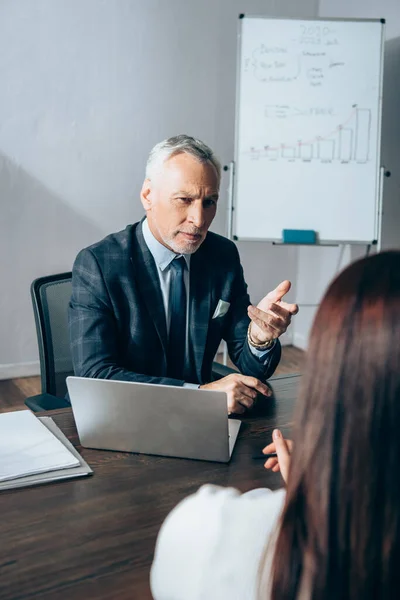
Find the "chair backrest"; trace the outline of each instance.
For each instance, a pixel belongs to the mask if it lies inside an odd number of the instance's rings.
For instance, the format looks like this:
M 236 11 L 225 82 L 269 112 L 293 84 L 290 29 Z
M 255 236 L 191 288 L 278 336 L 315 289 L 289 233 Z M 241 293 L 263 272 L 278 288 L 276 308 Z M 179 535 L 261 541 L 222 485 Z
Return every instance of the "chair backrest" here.
M 31 294 L 35 319 L 38 342 L 40 361 L 42 392 L 63 398 L 67 391 L 65 380 L 68 375 L 73 374 L 73 369 L 70 348 L 67 311 L 72 289 L 72 272 L 65 273 L 38 278 L 31 284 Z

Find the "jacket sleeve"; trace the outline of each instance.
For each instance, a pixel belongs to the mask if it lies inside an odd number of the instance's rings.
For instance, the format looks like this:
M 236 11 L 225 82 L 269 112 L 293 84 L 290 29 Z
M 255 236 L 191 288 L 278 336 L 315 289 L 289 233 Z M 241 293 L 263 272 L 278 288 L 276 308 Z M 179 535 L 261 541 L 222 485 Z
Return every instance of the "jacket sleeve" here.
M 238 252 L 234 245 L 236 270 L 232 296 L 233 300 L 229 311 L 230 315 L 223 333 L 223 337 L 227 343 L 229 355 L 233 363 L 235 364 L 242 374 L 253 376 L 263 381 L 272 376 L 280 360 L 281 354 L 281 346 L 279 340 L 276 340 L 275 346 L 264 357 L 260 358 L 253 354 L 250 349 L 247 339 L 247 332 L 250 321 L 247 312 L 247 308 L 251 303 L 248 293 Z
M 76 376 L 147 383 L 182 386 L 184 381 L 163 377 L 155 377 L 130 371 L 122 367 L 118 362 L 118 334 L 116 321 L 110 297 L 98 261 L 90 249 L 84 249 L 78 255 L 73 266 L 72 277 L 72 294 L 69 306 L 69 320 L 70 342 L 74 371 Z

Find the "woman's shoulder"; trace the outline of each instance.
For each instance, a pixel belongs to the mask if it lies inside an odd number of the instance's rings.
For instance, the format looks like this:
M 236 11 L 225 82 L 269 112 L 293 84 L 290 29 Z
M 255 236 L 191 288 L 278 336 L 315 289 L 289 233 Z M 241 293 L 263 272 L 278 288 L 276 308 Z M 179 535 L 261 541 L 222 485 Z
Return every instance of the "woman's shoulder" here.
M 159 532 L 152 571 L 152 586 L 154 597 L 158 600 L 169 597 L 174 599 L 183 598 L 190 599 L 206 597 L 207 590 L 220 593 L 229 598 L 228 588 L 237 591 L 244 583 L 248 590 L 242 598 L 252 598 L 250 591 L 257 577 L 258 567 L 265 547 L 271 534 L 275 529 L 283 505 L 285 494 L 284 490 L 272 491 L 265 488 L 256 489 L 242 494 L 234 488 L 225 488 L 213 485 L 204 485 L 194 494 L 184 499 L 168 516 Z M 174 592 L 168 596 L 163 594 L 170 584 L 181 588 L 180 595 Z
M 202 486 L 197 492 L 189 496 L 179 503 L 167 518 L 175 521 L 188 519 L 192 522 L 194 513 L 198 518 L 203 515 L 209 520 L 211 516 L 222 519 L 222 523 L 228 523 L 227 512 L 230 518 L 234 518 L 237 525 L 243 518 L 248 526 L 249 510 L 255 521 L 260 517 L 264 520 L 266 515 L 272 517 L 271 521 L 275 522 L 275 517 L 280 513 L 285 495 L 285 489 L 275 491 L 265 488 L 259 488 L 243 493 L 232 487 L 224 487 L 208 484 Z

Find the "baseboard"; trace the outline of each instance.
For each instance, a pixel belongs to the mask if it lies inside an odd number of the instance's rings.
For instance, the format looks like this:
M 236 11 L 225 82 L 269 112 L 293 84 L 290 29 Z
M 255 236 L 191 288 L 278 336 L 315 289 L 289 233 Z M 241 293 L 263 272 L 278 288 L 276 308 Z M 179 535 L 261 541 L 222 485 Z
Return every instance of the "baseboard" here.
M 40 375 L 40 365 L 39 361 L 31 361 L 33 362 L 6 364 L 0 365 L 0 380 L 12 379 L 16 378 L 34 376 Z
M 293 346 L 294 346 L 302 350 L 307 350 L 308 341 L 305 335 L 295 332 L 293 336 Z

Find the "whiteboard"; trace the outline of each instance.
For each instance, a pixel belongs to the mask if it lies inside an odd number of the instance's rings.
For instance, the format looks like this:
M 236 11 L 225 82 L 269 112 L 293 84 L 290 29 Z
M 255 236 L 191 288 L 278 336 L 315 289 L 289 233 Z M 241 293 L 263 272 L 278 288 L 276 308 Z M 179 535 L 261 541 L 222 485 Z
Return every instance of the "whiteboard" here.
M 282 229 L 304 229 L 316 231 L 320 243 L 338 242 L 370 243 L 378 237 L 378 212 L 380 197 L 380 143 L 384 26 L 381 21 L 269 19 L 245 16 L 240 22 L 238 57 L 237 101 L 235 131 L 235 165 L 233 207 L 233 233 L 235 238 L 282 241 Z

